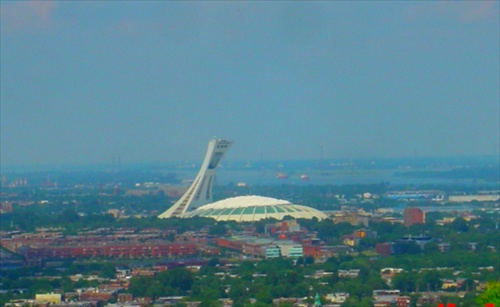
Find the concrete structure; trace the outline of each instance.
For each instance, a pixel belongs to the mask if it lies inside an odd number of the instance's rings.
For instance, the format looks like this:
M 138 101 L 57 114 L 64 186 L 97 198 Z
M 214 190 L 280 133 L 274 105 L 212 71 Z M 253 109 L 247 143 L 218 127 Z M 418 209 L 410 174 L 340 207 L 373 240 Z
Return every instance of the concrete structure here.
M 225 153 L 231 145 L 232 141 L 217 139 L 213 139 L 209 141 L 207 151 L 201 167 L 195 179 L 184 195 L 170 208 L 158 216 L 160 218 L 166 218 L 179 216 L 192 209 L 195 209 L 202 205 L 212 202 L 212 185 L 214 181 L 215 171 Z
M 293 204 L 285 200 L 281 200 L 267 197 L 253 195 L 251 196 L 242 196 L 225 199 L 214 203 L 203 206 L 195 210 L 182 215 L 182 217 L 192 217 L 197 216 L 213 218 L 219 221 L 226 221 L 231 220 L 239 222 L 246 222 L 257 221 L 262 219 L 273 218 L 281 220 L 286 216 L 290 216 L 296 219 L 300 218 L 311 219 L 315 217 L 319 220 L 327 218 L 325 214 L 313 208 L 305 206 Z

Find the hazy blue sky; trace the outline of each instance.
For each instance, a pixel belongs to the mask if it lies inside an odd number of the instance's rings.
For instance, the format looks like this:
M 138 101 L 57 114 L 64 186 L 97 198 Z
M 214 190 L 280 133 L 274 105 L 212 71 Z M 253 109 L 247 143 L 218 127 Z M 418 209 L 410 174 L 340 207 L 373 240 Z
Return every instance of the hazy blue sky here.
M 357 1 L 319 2 L 128 2 L 39 1 L 35 2 L 1 1 L 1 164 L 51 164 L 108 162 L 119 155 L 123 162 L 156 162 L 201 160 L 208 140 L 214 136 L 236 141 L 227 158 L 233 160 L 285 159 L 318 159 L 323 145 L 324 158 L 424 156 L 498 154 L 500 145 L 499 74 L 499 2 L 462 1 L 458 2 Z

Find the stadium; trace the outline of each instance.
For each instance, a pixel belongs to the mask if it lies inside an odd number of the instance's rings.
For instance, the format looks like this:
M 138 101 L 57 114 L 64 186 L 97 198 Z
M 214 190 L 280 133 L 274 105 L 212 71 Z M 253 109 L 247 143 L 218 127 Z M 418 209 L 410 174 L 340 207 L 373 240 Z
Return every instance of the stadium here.
M 184 213 L 181 217 L 186 218 L 198 216 L 203 217 L 212 218 L 218 221 L 227 221 L 248 222 L 257 221 L 262 219 L 271 218 L 281 220 L 286 216 L 290 216 L 295 219 L 309 219 L 316 218 L 320 220 L 327 218 L 325 214 L 315 209 L 305 206 L 293 204 L 287 201 L 273 198 L 253 195 L 254 196 L 242 196 L 229 198 L 199 207 L 196 210 Z
M 213 139 L 209 141 L 205 158 L 197 175 L 193 182 L 186 191 L 182 197 L 169 208 L 158 216 L 160 218 L 181 217 L 179 218 L 203 217 L 212 218 L 218 221 L 226 221 L 249 222 L 270 218 L 281 220 L 285 217 L 289 216 L 295 219 L 311 219 L 316 218 L 320 220 L 327 218 L 325 214 L 315 209 L 306 206 L 293 204 L 287 201 L 273 198 L 253 195 L 251 196 L 242 196 L 229 198 L 215 202 L 212 199 L 212 187 L 215 176 L 215 171 L 222 158 L 233 142 L 228 140 L 220 139 Z

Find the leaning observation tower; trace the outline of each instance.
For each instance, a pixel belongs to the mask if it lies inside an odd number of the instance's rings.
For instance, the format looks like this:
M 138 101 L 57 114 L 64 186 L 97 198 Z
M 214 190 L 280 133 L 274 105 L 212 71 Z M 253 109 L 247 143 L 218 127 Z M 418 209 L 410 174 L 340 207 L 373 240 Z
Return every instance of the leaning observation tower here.
M 195 209 L 202 205 L 204 205 L 212 202 L 212 185 L 214 181 L 215 171 L 220 161 L 233 142 L 231 141 L 220 139 L 213 139 L 209 141 L 207 151 L 201 167 L 196 177 L 193 182 L 181 198 L 170 208 L 158 216 L 160 218 L 167 218 L 179 216 L 189 210 Z

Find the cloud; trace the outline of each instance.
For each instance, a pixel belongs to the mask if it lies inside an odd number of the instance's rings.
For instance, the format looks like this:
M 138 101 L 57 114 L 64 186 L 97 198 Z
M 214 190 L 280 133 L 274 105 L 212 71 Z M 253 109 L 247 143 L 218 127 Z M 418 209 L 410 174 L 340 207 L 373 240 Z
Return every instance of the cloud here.
M 2 28 L 7 31 L 32 30 L 45 30 L 50 27 L 51 17 L 56 7 L 54 1 L 20 1 L 18 2 L 11 2 L 4 4 L 0 7 L 0 16 Z

